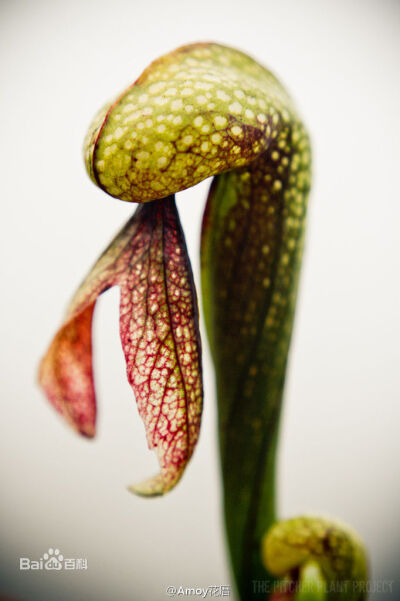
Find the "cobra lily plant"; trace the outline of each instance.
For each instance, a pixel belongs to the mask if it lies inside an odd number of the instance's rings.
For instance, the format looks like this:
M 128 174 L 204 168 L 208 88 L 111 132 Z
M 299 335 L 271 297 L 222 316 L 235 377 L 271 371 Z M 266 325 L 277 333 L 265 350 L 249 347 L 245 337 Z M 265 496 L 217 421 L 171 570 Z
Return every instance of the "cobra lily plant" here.
M 366 580 L 366 562 L 361 543 L 347 527 L 318 518 L 300 518 L 276 524 L 274 474 L 279 419 L 302 250 L 307 197 L 310 186 L 310 145 L 308 135 L 285 89 L 271 73 L 242 52 L 213 43 L 199 43 L 182 47 L 150 64 L 138 80 L 99 113 L 89 131 L 85 145 L 86 167 L 93 182 L 108 194 L 125 201 L 139 203 L 135 213 L 98 260 L 71 301 L 64 320 L 40 366 L 40 383 L 52 404 L 80 434 L 91 437 L 95 434 L 96 406 L 92 362 L 91 325 L 98 295 L 114 285 L 120 287 L 120 331 L 128 375 L 146 430 L 149 447 L 157 452 L 160 473 L 130 488 L 139 495 L 161 495 L 173 488 L 182 476 L 198 439 L 203 401 L 201 353 L 197 299 L 187 250 L 173 194 L 214 175 L 203 219 L 201 242 L 202 293 L 205 321 L 217 379 L 220 452 L 224 491 L 224 514 L 233 570 L 241 599 L 300 599 L 304 591 L 299 584 L 314 581 L 313 599 L 365 599 L 365 588 L 352 586 Z M 346 593 L 335 584 L 345 583 Z

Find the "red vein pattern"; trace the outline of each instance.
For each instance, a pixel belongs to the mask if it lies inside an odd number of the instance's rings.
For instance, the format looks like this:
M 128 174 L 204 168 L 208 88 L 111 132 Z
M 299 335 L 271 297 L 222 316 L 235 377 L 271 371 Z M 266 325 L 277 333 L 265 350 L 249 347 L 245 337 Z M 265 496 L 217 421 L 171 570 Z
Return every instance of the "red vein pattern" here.
M 159 201 L 140 205 L 131 219 L 102 255 L 78 290 L 69 307 L 65 322 L 58 332 L 41 364 L 39 380 L 52 404 L 79 432 L 87 436 L 93 436 L 95 431 L 96 405 L 92 369 L 91 324 L 95 303 L 99 295 L 112 286 L 117 285 L 121 288 L 120 314 L 120 333 L 126 360 L 128 379 L 134 391 L 140 415 L 144 421 L 149 449 L 156 449 L 161 473 L 140 484 L 130 487 L 135 493 L 146 495 L 163 494 L 172 488 L 180 478 L 196 444 L 199 432 L 202 406 L 201 352 L 196 295 L 184 238 L 173 196 Z

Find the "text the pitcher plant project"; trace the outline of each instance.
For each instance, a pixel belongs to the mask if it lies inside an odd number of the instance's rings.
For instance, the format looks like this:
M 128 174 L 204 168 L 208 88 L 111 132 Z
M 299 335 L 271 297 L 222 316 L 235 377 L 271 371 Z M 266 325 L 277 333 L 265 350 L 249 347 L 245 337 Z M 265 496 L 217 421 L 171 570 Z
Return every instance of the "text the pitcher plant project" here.
M 107 193 L 124 201 L 140 203 L 134 214 L 97 261 L 71 301 L 64 320 L 40 366 L 40 383 L 52 404 L 80 434 L 91 437 L 95 434 L 96 406 L 92 361 L 91 326 L 98 295 L 113 286 L 120 287 L 120 334 L 130 383 L 146 430 L 149 448 L 156 451 L 160 473 L 129 488 L 142 496 L 165 494 L 178 483 L 193 453 L 199 433 L 203 399 L 201 352 L 197 298 L 186 245 L 173 195 L 213 175 L 203 220 L 201 242 L 202 298 L 206 327 L 217 379 L 220 454 L 223 482 L 225 523 L 233 571 L 240 599 L 288 599 L 364 600 L 365 588 L 353 586 L 367 578 L 366 558 L 360 540 L 347 526 L 328 519 L 305 517 L 277 523 L 275 503 L 275 459 L 284 380 L 293 321 L 303 241 L 307 198 L 310 186 L 310 145 L 308 135 L 285 89 L 270 72 L 242 52 L 213 43 L 197 43 L 180 48 L 151 63 L 137 81 L 99 113 L 89 131 L 85 145 L 86 167 L 94 183 Z

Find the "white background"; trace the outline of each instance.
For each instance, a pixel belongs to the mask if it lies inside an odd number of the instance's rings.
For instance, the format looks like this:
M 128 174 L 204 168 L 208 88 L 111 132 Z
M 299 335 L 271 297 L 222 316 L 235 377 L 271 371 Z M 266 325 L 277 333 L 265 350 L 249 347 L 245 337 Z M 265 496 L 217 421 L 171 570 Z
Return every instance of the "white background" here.
M 197 2 L 100 0 L 91 2 L 4 2 L 0 3 L 1 121 L 1 417 L 1 589 L 20 601 L 156 601 L 165 599 L 166 585 L 205 586 L 232 582 L 224 549 L 212 371 L 207 348 L 205 359 L 205 409 L 199 445 L 180 485 L 163 499 L 149 500 L 133 497 L 124 486 L 154 473 L 156 458 L 147 450 L 144 433 L 126 377 L 118 333 L 118 291 L 109 291 L 99 303 L 95 323 L 95 366 L 99 408 L 98 435 L 94 441 L 81 440 L 61 422 L 36 385 L 37 364 L 61 320 L 67 301 L 97 256 L 134 209 L 102 193 L 86 177 L 81 154 L 82 141 L 91 118 L 102 104 L 131 83 L 152 59 L 184 43 L 210 39 L 245 50 L 274 71 L 292 93 L 313 139 L 314 173 L 305 259 L 285 399 L 279 463 L 279 504 L 282 517 L 308 513 L 334 515 L 352 524 L 367 542 L 372 562 L 372 577 L 379 581 L 400 576 L 399 505 L 400 398 L 399 369 L 399 299 L 400 3 L 393 1 L 202 0 Z M 177 196 L 197 280 L 200 220 L 209 181 Z M 88 572 L 50 573 L 18 572 L 19 556 L 39 558 L 50 547 L 58 547 L 65 556 L 88 558 Z M 400 599 L 400 592 L 391 596 L 376 593 L 372 599 Z

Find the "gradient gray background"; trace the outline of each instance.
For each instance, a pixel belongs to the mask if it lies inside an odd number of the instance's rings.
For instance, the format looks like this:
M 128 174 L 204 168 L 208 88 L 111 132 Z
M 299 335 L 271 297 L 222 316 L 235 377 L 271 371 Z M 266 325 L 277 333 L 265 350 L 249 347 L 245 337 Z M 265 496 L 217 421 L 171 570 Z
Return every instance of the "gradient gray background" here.
M 337 516 L 352 524 L 367 542 L 372 562 L 372 578 L 380 581 L 400 578 L 399 399 L 399 299 L 400 2 L 388 1 L 205 0 L 197 2 L 100 0 L 91 2 L 4 2 L 0 3 L 1 121 L 0 149 L 2 212 L 0 237 L 2 270 L 1 353 L 1 591 L 23 601 L 156 601 L 165 599 L 166 585 L 203 586 L 232 583 L 224 548 L 216 432 L 214 382 L 207 346 L 205 354 L 205 408 L 199 445 L 180 485 L 163 499 L 145 500 L 128 494 L 124 486 L 154 473 L 156 458 L 147 450 L 144 432 L 126 376 L 118 334 L 118 291 L 109 291 L 99 303 L 95 321 L 95 366 L 99 408 L 98 435 L 94 441 L 81 440 L 60 421 L 35 384 L 38 361 L 59 324 L 67 302 L 91 264 L 134 209 L 96 189 L 85 174 L 81 154 L 82 139 L 97 108 L 133 81 L 155 57 L 189 41 L 214 40 L 243 49 L 276 72 L 292 93 L 313 138 L 314 174 L 305 259 L 286 391 L 279 459 L 279 507 L 283 518 L 305 512 Z M 209 181 L 177 196 L 197 281 L 200 220 Z M 19 556 L 38 558 L 52 545 L 67 557 L 87 557 L 88 572 L 19 572 Z M 373 594 L 373 600 L 400 599 L 399 583 L 395 594 Z

